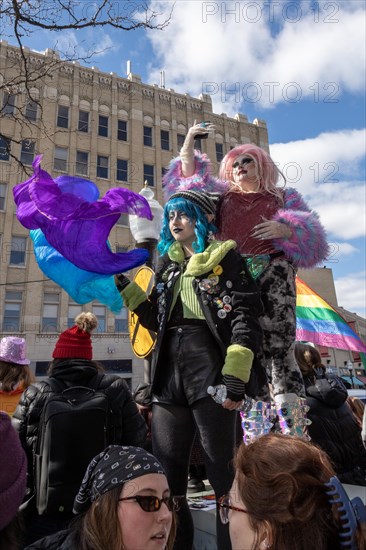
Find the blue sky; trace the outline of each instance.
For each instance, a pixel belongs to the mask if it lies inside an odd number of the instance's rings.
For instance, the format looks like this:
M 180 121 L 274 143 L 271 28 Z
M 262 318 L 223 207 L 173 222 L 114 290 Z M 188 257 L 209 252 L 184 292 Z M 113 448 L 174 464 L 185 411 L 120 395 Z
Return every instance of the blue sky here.
M 43 31 L 24 41 L 26 45 L 39 51 L 55 46 L 62 51 L 74 46 L 81 53 L 89 48 L 101 51 L 90 63 L 105 72 L 113 71 L 124 78 L 128 59 L 132 62 L 132 72 L 140 75 L 143 82 L 152 84 L 160 82 L 160 71 L 164 70 L 166 87 L 198 97 L 202 92 L 211 93 L 214 111 L 232 116 L 239 112 L 245 114 L 251 123 L 256 117 L 267 121 L 271 154 L 287 177 L 289 185 L 296 187 L 319 214 L 327 230 L 333 256 L 324 264 L 333 270 L 339 305 L 366 317 L 366 264 L 365 117 L 365 3 L 361 0 L 315 2 L 311 1 L 273 1 L 207 2 L 178 0 L 174 5 L 171 24 L 162 31 L 138 31 L 126 32 L 104 29 L 56 34 Z M 173 2 L 155 1 L 149 5 L 164 17 L 173 7 Z M 121 1 L 116 3 L 120 9 L 138 7 L 138 3 Z

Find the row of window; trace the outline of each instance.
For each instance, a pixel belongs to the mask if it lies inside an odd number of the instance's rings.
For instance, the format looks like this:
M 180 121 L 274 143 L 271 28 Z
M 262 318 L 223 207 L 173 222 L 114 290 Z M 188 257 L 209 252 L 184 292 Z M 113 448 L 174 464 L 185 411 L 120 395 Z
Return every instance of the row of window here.
M 60 105 L 58 107 L 57 126 L 65 129 L 69 129 L 69 107 Z M 98 135 L 102 137 L 110 137 L 110 127 L 109 116 L 99 114 L 98 123 Z M 85 133 L 89 132 L 89 112 L 80 110 L 79 109 L 78 130 Z M 153 147 L 153 128 L 150 126 L 143 126 L 143 142 L 144 146 Z M 117 139 L 121 141 L 127 141 L 127 122 L 122 120 L 118 120 L 117 131 Z M 160 130 L 161 149 L 168 151 L 170 150 L 170 136 L 168 130 Z M 183 134 L 178 134 L 178 149 L 182 147 L 185 137 Z
M 3 104 L 1 110 L 1 115 L 13 115 L 15 111 L 16 99 L 16 95 L 7 93 L 9 92 L 4 92 L 3 97 Z M 24 108 L 24 117 L 31 121 L 36 121 L 38 114 L 38 104 L 32 100 L 28 100 Z
M 21 267 L 26 265 L 27 242 L 28 238 L 24 236 L 12 236 L 11 240 L 10 247 L 6 252 L 9 257 L 9 265 Z M 128 228 L 129 223 L 128 214 L 121 214 L 119 220 L 117 221 L 117 225 L 127 226 Z M 116 253 L 126 253 L 128 250 L 128 246 L 124 246 L 116 245 L 115 247 Z M 0 191 L 7 187 L 3 184 L 0 184 Z M 0 207 L 2 203 L 1 195 L 0 198 Z M 2 205 L 5 206 L 5 198 Z
M 68 172 L 68 166 L 69 148 L 55 145 L 53 169 L 57 171 Z M 76 150 L 75 175 L 85 176 L 89 176 L 89 152 Z M 20 161 L 25 165 L 31 165 L 34 159 L 36 142 L 29 140 L 22 140 L 21 145 Z M 109 179 L 110 175 L 110 160 L 108 156 L 102 155 L 97 155 L 96 170 L 96 175 L 100 178 Z M 129 181 L 129 172 L 128 161 L 124 159 L 117 159 L 114 178 L 118 181 L 126 182 Z M 10 159 L 10 140 L 0 136 L 0 160 L 7 161 Z M 154 165 L 143 164 L 143 181 L 147 180 L 149 185 L 154 186 L 155 182 Z M 216 142 L 216 158 L 219 163 L 224 156 L 223 151 L 223 145 Z
M 65 147 L 55 146 L 53 166 L 54 170 L 64 172 L 68 172 L 68 166 L 69 148 Z M 90 156 L 89 152 L 76 150 L 75 174 L 84 177 L 89 176 L 89 168 Z M 20 161 L 25 165 L 31 165 L 35 156 L 35 141 L 23 140 L 21 143 L 21 148 Z M 96 164 L 96 174 L 98 178 L 110 179 L 111 175 L 110 158 L 104 155 L 97 155 Z M 129 162 L 124 159 L 117 159 L 113 176 L 116 181 L 127 182 L 132 174 L 129 174 Z M 155 186 L 155 173 L 154 166 L 149 164 L 143 164 L 143 181 L 147 181 L 150 186 Z M 10 151 L 9 149 L 10 143 L 0 136 L 0 160 L 6 161 L 10 159 Z
M 23 296 L 23 292 L 19 291 L 6 291 L 5 296 L 4 313 L 1 332 L 22 332 L 21 319 Z M 44 293 L 42 313 L 40 323 L 40 332 L 45 333 L 58 333 L 66 328 L 59 326 L 60 293 Z M 107 332 L 107 309 L 105 305 L 93 304 L 90 309 L 98 319 L 98 325 L 97 332 L 103 333 Z M 128 325 L 127 308 L 122 308 L 121 312 L 114 316 L 114 321 L 113 332 L 118 333 L 124 333 L 128 332 Z M 84 306 L 70 303 L 68 307 L 68 327 L 73 326 L 75 317 L 85 309 Z
M 132 381 L 130 377 L 126 377 L 127 373 L 128 374 L 132 375 L 132 359 L 121 359 L 111 360 L 103 359 L 102 362 L 105 373 L 112 374 L 117 374 L 122 376 L 124 380 L 128 385 L 131 391 L 132 389 Z M 42 377 L 46 377 L 49 368 L 50 362 L 48 361 L 37 361 L 35 367 L 35 374 L 37 378 Z M 118 351 L 113 348 L 114 351 Z
M 61 128 L 68 129 L 69 127 L 69 106 L 58 105 L 57 126 Z M 110 123 L 109 116 L 99 114 L 98 121 L 98 135 L 102 137 L 110 137 Z M 89 113 L 88 111 L 79 110 L 78 127 L 78 131 L 88 133 L 90 128 Z M 118 120 L 117 127 L 117 139 L 121 141 L 127 141 L 128 137 L 127 130 L 127 122 L 123 120 Z M 149 147 L 153 147 L 153 130 L 152 126 L 143 126 L 143 145 Z M 170 150 L 170 135 L 168 130 L 160 130 L 161 149 L 168 151 Z M 177 134 L 178 148 L 180 149 L 184 143 L 185 135 L 181 134 Z
M 58 104 L 57 121 L 57 126 L 68 130 L 70 121 L 70 107 Z M 79 110 L 77 130 L 81 132 L 88 133 L 90 128 L 90 115 L 89 111 Z M 110 137 L 110 127 L 109 116 L 99 114 L 98 125 L 98 135 L 104 137 Z M 2 114 L 13 114 L 15 107 L 15 95 L 11 95 L 4 93 Z M 26 106 L 24 115 L 28 120 L 36 121 L 38 105 L 33 101 L 29 101 Z M 117 125 L 117 140 L 122 141 L 127 141 L 128 137 L 127 130 L 127 122 L 123 120 L 118 120 Z M 149 147 L 153 147 L 153 128 L 150 126 L 143 126 L 143 145 Z M 160 130 L 161 150 L 170 151 L 170 135 L 168 130 Z M 216 143 L 216 161 L 221 161 L 223 157 L 223 144 Z M 185 137 L 183 134 L 177 134 L 178 150 L 182 147 Z M 197 148 L 201 149 L 199 143 Z
M 68 106 L 58 105 L 56 124 L 58 128 L 68 129 L 70 124 L 70 109 Z M 88 133 L 90 129 L 90 115 L 89 111 L 79 110 L 78 117 L 78 122 L 77 129 L 81 132 Z M 102 137 L 110 137 L 110 125 L 109 116 L 99 114 L 98 123 L 98 135 Z M 14 114 L 15 106 L 15 95 L 4 94 L 3 101 L 2 114 Z M 38 104 L 29 100 L 25 108 L 24 116 L 29 120 L 36 121 L 38 114 Z M 123 120 L 118 120 L 117 125 L 117 140 L 123 141 L 127 141 L 127 122 Z M 153 128 L 150 126 L 144 126 L 143 131 L 143 142 L 144 146 L 153 147 Z M 160 130 L 161 145 L 161 149 L 170 151 L 170 138 L 169 131 L 165 130 Z M 178 148 L 182 147 L 185 137 L 183 134 L 178 134 Z

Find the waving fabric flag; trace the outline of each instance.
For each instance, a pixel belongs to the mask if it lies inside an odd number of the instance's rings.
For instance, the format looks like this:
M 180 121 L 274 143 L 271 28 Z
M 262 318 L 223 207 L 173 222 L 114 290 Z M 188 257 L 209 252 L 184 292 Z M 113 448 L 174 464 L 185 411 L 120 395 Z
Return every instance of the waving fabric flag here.
M 318 345 L 334 348 L 362 352 L 366 353 L 366 346 L 359 337 L 339 314 L 322 298 L 298 277 L 296 279 L 297 292 L 296 311 L 297 320 L 296 339 L 299 341 L 308 341 Z

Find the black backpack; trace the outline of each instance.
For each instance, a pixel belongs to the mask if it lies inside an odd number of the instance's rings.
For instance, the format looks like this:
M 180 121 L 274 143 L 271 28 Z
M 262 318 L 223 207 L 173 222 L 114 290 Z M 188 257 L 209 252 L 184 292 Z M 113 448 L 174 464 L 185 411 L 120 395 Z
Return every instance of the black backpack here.
M 36 506 L 39 514 L 50 514 L 54 515 L 71 514 L 75 497 L 79 489 L 87 467 L 92 458 L 105 449 L 112 440 L 111 414 L 108 399 L 105 393 L 97 390 L 103 374 L 97 374 L 94 388 L 81 386 L 68 387 L 51 377 L 44 387 L 45 392 L 50 385 L 51 390 L 41 414 L 39 429 L 35 452 L 35 482 Z

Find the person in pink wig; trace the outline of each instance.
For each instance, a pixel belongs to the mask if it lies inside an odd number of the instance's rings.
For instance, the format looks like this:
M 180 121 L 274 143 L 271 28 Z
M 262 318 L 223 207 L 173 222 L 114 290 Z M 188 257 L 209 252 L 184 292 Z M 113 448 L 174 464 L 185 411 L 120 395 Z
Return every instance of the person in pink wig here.
M 267 366 L 281 429 L 285 434 L 303 434 L 306 418 L 305 392 L 302 378 L 293 353 L 296 334 L 296 291 L 295 280 L 297 267 L 312 268 L 326 258 L 328 251 L 325 232 L 316 212 L 312 211 L 296 189 L 285 187 L 286 180 L 267 151 L 252 143 L 237 146 L 228 152 L 221 162 L 219 170 L 219 181 L 222 191 L 215 222 L 220 240 L 232 239 L 236 241 L 238 249 L 260 289 L 265 312 L 260 319 L 263 332 L 263 352 L 261 360 Z M 205 189 L 208 181 L 211 186 L 213 169 L 206 156 L 194 150 L 194 140 L 215 130 L 213 124 L 199 123 L 189 128 L 180 156 L 173 160 L 162 184 L 171 191 L 179 191 L 183 189 Z M 246 418 L 246 424 L 248 440 L 254 436 L 250 434 L 251 425 Z M 269 400 L 264 391 L 258 399 Z M 254 404 L 256 418 L 259 414 L 258 406 Z M 270 404 L 263 414 L 268 416 Z M 284 185 L 279 185 L 282 177 Z M 265 411 L 266 406 L 259 409 Z

